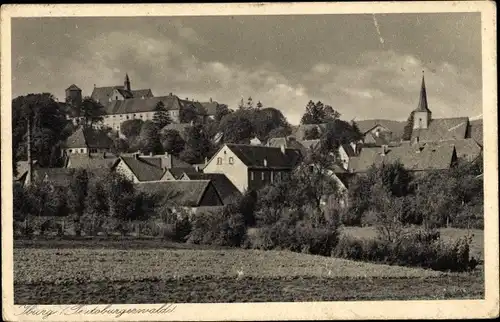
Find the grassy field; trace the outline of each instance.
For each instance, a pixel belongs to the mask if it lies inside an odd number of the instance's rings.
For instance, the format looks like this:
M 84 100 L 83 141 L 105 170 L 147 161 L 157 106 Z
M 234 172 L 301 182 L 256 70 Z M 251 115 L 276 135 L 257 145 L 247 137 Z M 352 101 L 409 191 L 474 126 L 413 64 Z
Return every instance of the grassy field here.
M 441 238 L 444 240 L 456 239 L 462 237 L 472 234 L 472 242 L 470 251 L 470 255 L 478 259 L 484 259 L 484 230 L 472 229 L 468 231 L 466 229 L 448 228 L 440 228 Z M 362 238 L 371 238 L 376 237 L 377 233 L 376 229 L 373 227 L 343 227 L 343 233 L 351 235 L 355 237 Z
M 118 241 L 114 249 L 100 248 L 95 244 L 87 248 L 78 247 L 54 248 L 35 248 L 27 242 L 16 242 L 14 253 L 14 287 L 16 304 L 124 303 L 188 302 L 326 301 L 331 300 L 358 300 L 484 298 L 484 282 L 482 272 L 451 274 L 414 268 L 381 265 L 287 252 L 232 249 L 181 249 L 172 244 L 164 248 L 132 249 L 120 249 Z

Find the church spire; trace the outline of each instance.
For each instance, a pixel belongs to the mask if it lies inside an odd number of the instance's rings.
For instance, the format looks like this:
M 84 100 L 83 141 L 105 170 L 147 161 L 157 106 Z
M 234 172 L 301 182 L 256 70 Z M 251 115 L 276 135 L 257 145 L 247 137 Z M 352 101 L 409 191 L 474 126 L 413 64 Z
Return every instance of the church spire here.
M 428 107 L 427 97 L 426 90 L 424 74 L 424 71 L 422 71 L 422 81 L 420 95 L 418 106 L 416 110 L 414 111 L 429 112 L 430 112 L 429 108 Z
M 432 113 L 429 109 L 428 106 L 424 74 L 422 70 L 422 81 L 419 102 L 417 108 L 412 112 L 413 122 L 413 130 L 417 130 L 417 134 L 419 129 L 427 129 L 431 121 Z
M 126 73 L 124 84 L 124 89 L 128 91 L 131 91 L 130 83 L 130 79 L 129 78 L 128 73 Z

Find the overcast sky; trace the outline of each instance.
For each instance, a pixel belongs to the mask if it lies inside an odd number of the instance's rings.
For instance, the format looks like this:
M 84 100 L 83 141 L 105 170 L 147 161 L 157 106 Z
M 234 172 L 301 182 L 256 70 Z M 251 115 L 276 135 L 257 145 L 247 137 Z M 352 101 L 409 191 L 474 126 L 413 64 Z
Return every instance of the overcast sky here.
M 121 18 L 16 18 L 12 20 L 12 83 L 13 97 L 29 93 L 50 92 L 63 101 L 65 88 L 74 83 L 82 89 L 84 96 L 90 95 L 93 87 L 123 84 L 124 74 L 129 73 L 132 89 L 151 88 L 155 96 L 173 94 L 206 102 L 210 97 L 235 109 L 242 97 L 260 101 L 266 106 L 279 108 L 292 123 L 298 123 L 308 100 L 322 101 L 340 112 L 343 119 L 369 119 L 373 118 L 406 119 L 410 111 L 417 106 L 422 70 L 425 70 L 429 106 L 434 117 L 475 116 L 482 114 L 480 13 L 438 14 L 318 15 L 290 16 L 135 17 Z

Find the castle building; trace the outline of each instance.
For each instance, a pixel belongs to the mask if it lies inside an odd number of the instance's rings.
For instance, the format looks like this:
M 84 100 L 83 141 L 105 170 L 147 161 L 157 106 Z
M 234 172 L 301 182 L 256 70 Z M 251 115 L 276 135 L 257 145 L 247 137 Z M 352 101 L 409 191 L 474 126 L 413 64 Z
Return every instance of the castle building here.
M 103 125 L 121 133 L 121 124 L 128 120 L 139 119 L 145 121 L 152 120 L 157 106 L 161 101 L 167 111 L 173 123 L 181 123 L 181 108 L 192 107 L 196 111 L 201 121 L 214 117 L 218 103 L 210 99 L 210 102 L 201 103 L 195 100 L 181 99 L 177 96 L 172 94 L 158 97 L 154 96 L 150 88 L 133 90 L 128 72 L 125 76 L 123 85 L 99 87 L 94 86 L 92 93 L 90 97 L 97 102 L 103 105 L 105 111 L 103 119 Z M 68 117 L 75 120 L 80 116 L 79 107 L 82 101 L 82 90 L 75 85 L 72 85 L 66 89 L 66 102 Z

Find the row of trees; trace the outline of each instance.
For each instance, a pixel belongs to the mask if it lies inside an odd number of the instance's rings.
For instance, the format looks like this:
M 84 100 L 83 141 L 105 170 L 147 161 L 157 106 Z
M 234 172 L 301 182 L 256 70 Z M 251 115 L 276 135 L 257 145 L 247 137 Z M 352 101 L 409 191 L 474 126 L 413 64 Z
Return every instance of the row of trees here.
M 372 224 L 376 222 L 383 222 L 400 227 L 407 225 L 423 225 L 427 227 L 441 227 L 446 226 L 482 228 L 483 208 L 483 179 L 478 175 L 482 174 L 482 157 L 478 157 L 474 162 L 461 161 L 455 168 L 443 171 L 432 171 L 415 175 L 407 171 L 400 163 L 388 164 L 377 167 L 373 166 L 365 176 L 356 176 L 349 185 L 349 199 L 350 205 L 345 215 L 344 222 L 351 225 Z

